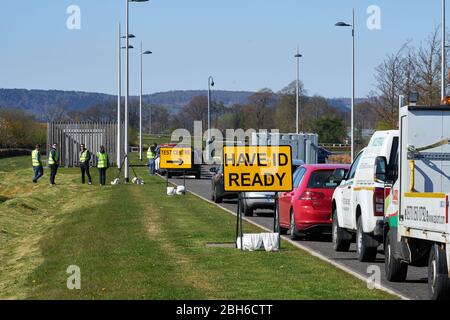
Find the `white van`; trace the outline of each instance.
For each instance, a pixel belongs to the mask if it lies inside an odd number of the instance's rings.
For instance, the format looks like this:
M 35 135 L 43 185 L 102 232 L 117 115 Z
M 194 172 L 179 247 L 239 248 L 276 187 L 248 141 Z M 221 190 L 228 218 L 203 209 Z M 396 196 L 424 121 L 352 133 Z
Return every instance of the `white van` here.
M 357 253 L 359 262 L 373 262 L 376 258 L 378 246 L 383 243 L 384 210 L 384 177 L 377 177 L 377 172 L 385 172 L 376 168 L 385 163 L 389 166 L 395 164 L 399 142 L 399 130 L 377 131 L 372 137 L 368 146 L 357 155 L 350 170 L 334 193 L 332 206 L 333 212 L 332 238 L 335 251 L 348 251 L 354 234 L 356 233 Z M 385 162 L 379 161 L 382 157 L 386 158 Z

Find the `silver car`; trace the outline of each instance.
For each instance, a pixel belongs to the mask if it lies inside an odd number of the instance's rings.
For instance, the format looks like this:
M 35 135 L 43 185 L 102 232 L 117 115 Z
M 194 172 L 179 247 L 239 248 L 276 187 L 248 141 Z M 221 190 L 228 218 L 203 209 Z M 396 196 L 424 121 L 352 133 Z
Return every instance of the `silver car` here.
M 253 216 L 255 210 L 260 209 L 268 209 L 274 211 L 275 207 L 275 192 L 245 192 L 241 194 L 240 207 L 242 213 L 246 216 Z M 301 160 L 293 160 L 292 165 L 293 166 L 292 171 L 293 173 L 301 166 L 305 163 Z

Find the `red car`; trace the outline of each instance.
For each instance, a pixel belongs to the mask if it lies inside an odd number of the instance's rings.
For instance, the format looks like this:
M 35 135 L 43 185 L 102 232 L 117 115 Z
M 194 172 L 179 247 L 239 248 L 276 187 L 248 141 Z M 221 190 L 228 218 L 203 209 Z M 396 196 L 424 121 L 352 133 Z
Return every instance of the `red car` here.
M 289 232 L 292 239 L 296 239 L 300 236 L 304 236 L 311 233 L 318 232 L 330 231 L 332 223 L 332 196 L 335 189 L 341 181 L 343 171 L 348 172 L 350 165 L 339 165 L 319 164 L 317 165 L 304 165 L 298 168 L 293 177 L 294 189 L 292 192 L 284 193 L 279 193 L 278 207 L 280 218 L 281 233 L 286 234 Z

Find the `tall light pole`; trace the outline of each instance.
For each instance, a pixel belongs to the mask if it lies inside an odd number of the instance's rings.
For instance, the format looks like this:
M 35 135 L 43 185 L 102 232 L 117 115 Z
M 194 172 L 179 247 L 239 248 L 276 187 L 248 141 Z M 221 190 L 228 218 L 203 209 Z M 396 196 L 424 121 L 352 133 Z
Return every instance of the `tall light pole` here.
M 299 52 L 299 50 L 297 47 L 297 53 L 294 57 L 296 58 L 297 66 L 296 71 L 297 75 L 296 80 L 296 132 L 297 134 L 300 132 L 299 127 L 299 112 L 300 100 L 299 102 L 300 94 L 300 88 L 299 69 L 299 61 L 302 56 Z
M 215 84 L 212 76 L 209 76 L 208 81 L 208 114 L 207 118 L 208 126 L 208 136 L 207 134 L 208 139 L 206 147 L 207 153 L 207 159 L 209 162 L 210 158 L 210 153 L 211 133 L 211 87 L 214 87 Z
M 146 55 L 152 54 L 152 52 L 150 51 L 143 51 L 143 45 L 141 40 L 140 57 L 140 98 L 139 119 L 139 148 L 140 146 L 139 154 L 139 158 L 141 162 L 142 160 L 142 109 L 143 89 L 143 56 Z
M 121 25 L 119 22 L 118 27 L 118 50 L 117 54 L 118 58 L 118 79 L 117 88 L 118 92 L 117 103 L 117 156 L 117 165 L 120 170 L 121 166 L 121 122 L 121 104 L 122 96 L 121 89 L 122 83 L 121 79 L 122 75 L 121 68 L 122 70 L 121 55 L 122 57 L 121 50 L 127 48 L 122 46 L 122 39 L 124 39 L 127 37 L 121 35 Z M 129 38 L 135 38 L 135 36 L 130 33 Z M 130 48 L 134 48 L 131 45 Z
M 118 54 L 118 82 L 117 87 L 118 91 L 117 112 L 117 166 L 119 170 L 121 167 L 121 97 L 122 99 L 121 92 L 121 50 L 122 45 L 121 44 L 121 26 L 119 22 L 118 29 L 118 51 L 117 56 Z
M 355 94 L 355 9 L 353 9 L 352 20 L 352 24 L 350 24 L 343 22 L 339 22 L 335 24 L 335 26 L 342 27 L 351 27 L 352 29 L 352 86 L 351 109 L 351 158 L 353 162 L 354 156 L 354 116 Z
M 146 2 L 149 0 L 125 0 L 126 4 L 126 47 L 126 84 L 125 107 L 125 124 L 124 141 L 125 155 L 124 153 L 125 159 L 125 170 L 124 174 L 125 178 L 125 182 L 129 182 L 129 161 L 128 157 L 129 151 L 129 143 L 128 130 L 129 122 L 128 120 L 129 116 L 128 112 L 129 90 L 129 37 L 129 2 Z
M 442 0 L 442 33 L 441 56 L 442 54 L 441 63 L 442 63 L 441 68 L 441 100 L 442 102 L 445 98 L 446 94 L 446 0 Z

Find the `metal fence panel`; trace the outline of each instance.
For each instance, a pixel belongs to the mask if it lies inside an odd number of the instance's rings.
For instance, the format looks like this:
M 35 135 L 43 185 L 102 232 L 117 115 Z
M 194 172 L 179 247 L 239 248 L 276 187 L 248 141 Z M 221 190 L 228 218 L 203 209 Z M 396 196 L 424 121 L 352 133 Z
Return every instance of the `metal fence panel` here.
M 91 165 L 95 165 L 96 161 L 96 155 L 101 145 L 105 146 L 111 166 L 117 165 L 117 123 L 113 122 L 61 122 L 56 123 L 48 123 L 47 130 L 47 155 L 53 143 L 59 144 L 60 158 L 60 165 L 67 167 L 79 166 L 79 156 L 80 144 L 85 144 L 86 148 L 92 153 L 91 161 Z M 120 158 L 123 159 L 124 151 L 120 149 Z M 122 122 L 121 127 L 121 132 L 124 132 L 124 125 Z

